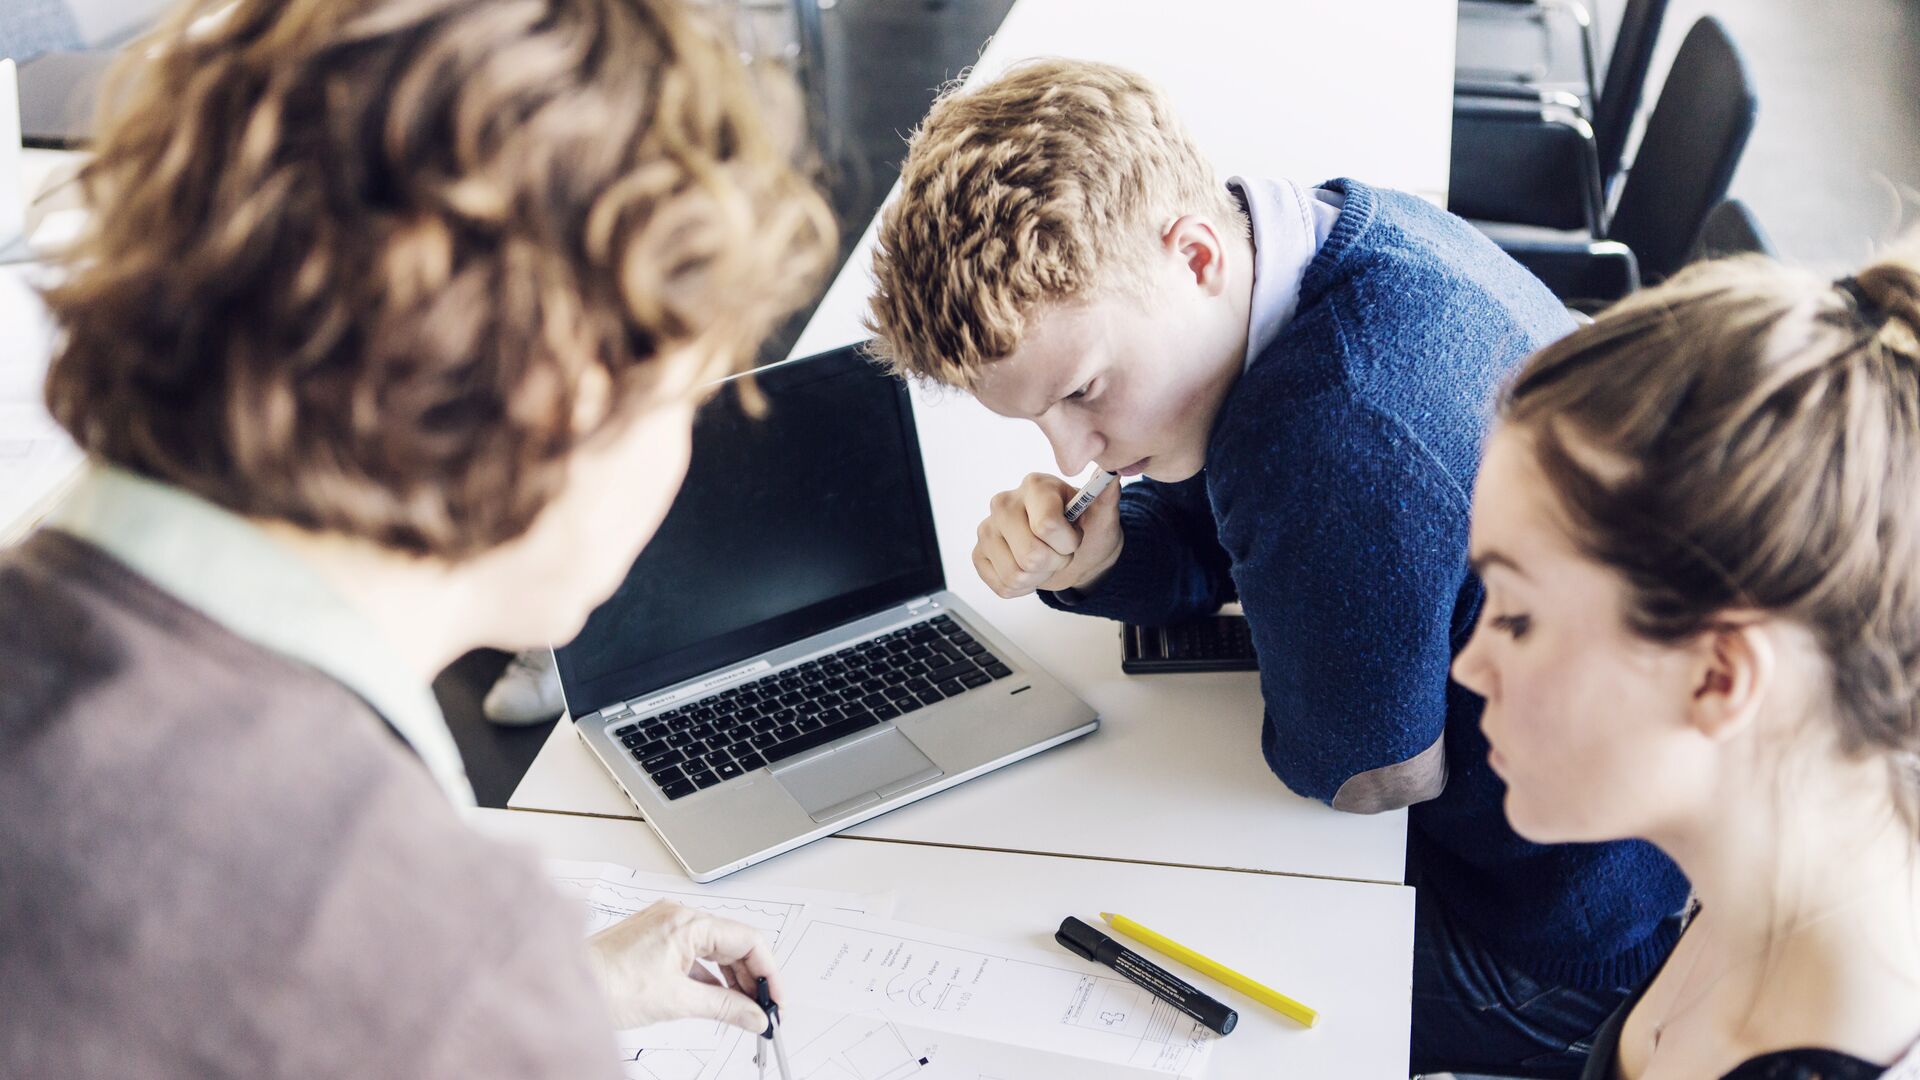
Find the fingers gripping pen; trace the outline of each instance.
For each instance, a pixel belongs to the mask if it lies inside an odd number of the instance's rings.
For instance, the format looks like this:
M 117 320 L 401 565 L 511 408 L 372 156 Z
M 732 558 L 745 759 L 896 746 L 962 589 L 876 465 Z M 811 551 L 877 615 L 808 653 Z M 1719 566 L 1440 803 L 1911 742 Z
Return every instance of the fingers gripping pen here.
M 1115 472 L 1098 472 L 1072 498 L 1065 509 L 1065 519 L 1070 523 L 1076 522 L 1118 476 Z

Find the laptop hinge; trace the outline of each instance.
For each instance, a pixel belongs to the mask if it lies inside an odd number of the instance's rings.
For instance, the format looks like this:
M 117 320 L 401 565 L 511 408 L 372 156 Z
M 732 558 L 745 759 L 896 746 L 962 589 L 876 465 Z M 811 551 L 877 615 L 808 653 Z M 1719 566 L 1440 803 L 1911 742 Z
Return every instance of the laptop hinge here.
M 910 610 L 933 605 L 933 599 L 931 595 L 924 595 L 907 601 L 905 606 Z

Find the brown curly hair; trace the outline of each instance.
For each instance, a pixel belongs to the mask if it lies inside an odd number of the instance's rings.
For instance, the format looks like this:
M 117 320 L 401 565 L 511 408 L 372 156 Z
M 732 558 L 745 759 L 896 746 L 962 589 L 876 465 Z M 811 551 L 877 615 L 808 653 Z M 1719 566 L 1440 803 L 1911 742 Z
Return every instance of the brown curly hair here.
M 51 412 L 92 455 L 193 492 L 237 513 L 365 538 L 398 550 L 465 559 L 520 535 L 557 492 L 574 448 L 659 397 L 665 357 L 701 357 L 704 379 L 741 369 L 771 325 L 809 298 L 834 249 L 826 204 L 797 166 L 791 86 L 747 74 L 722 36 L 669 0 L 239 0 L 188 0 L 124 67 L 107 97 L 96 155 L 81 177 L 93 222 L 68 259 L 70 277 L 46 296 L 66 335 L 46 382 Z M 612 406 L 592 430 L 577 430 L 576 405 L 595 365 L 611 378 Z
M 881 218 L 873 264 L 876 289 L 864 324 L 875 337 L 869 351 L 896 372 L 972 389 L 985 366 L 1016 351 L 1030 316 L 1042 307 L 1131 288 L 1163 226 L 1185 213 L 1205 214 L 1223 229 L 1248 234 L 1248 220 L 1157 87 L 1142 76 L 1116 65 L 1050 58 L 1026 63 L 979 87 L 944 92 L 912 137 L 897 196 Z

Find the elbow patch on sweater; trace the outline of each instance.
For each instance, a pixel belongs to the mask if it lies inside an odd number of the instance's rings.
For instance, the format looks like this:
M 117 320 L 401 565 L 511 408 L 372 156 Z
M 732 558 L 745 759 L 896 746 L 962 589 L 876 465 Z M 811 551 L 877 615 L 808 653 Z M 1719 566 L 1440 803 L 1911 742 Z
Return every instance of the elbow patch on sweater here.
M 1341 785 L 1331 803 L 1332 809 L 1355 814 L 1374 814 L 1403 808 L 1438 797 L 1446 786 L 1448 770 L 1445 748 L 1445 733 L 1443 732 L 1429 747 L 1407 760 L 1352 776 Z

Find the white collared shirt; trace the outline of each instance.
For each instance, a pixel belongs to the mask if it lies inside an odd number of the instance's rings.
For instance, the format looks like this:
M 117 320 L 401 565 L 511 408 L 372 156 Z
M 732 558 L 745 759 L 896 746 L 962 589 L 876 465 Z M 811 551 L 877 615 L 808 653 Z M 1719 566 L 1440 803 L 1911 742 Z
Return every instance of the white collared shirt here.
M 1249 214 L 1254 255 L 1254 272 L 1249 320 L 1249 335 L 1245 363 L 1248 367 L 1280 334 L 1297 310 L 1302 282 L 1306 271 L 1336 224 L 1345 199 L 1338 193 L 1321 188 L 1305 189 L 1289 180 L 1254 180 L 1236 176 L 1227 182 Z

